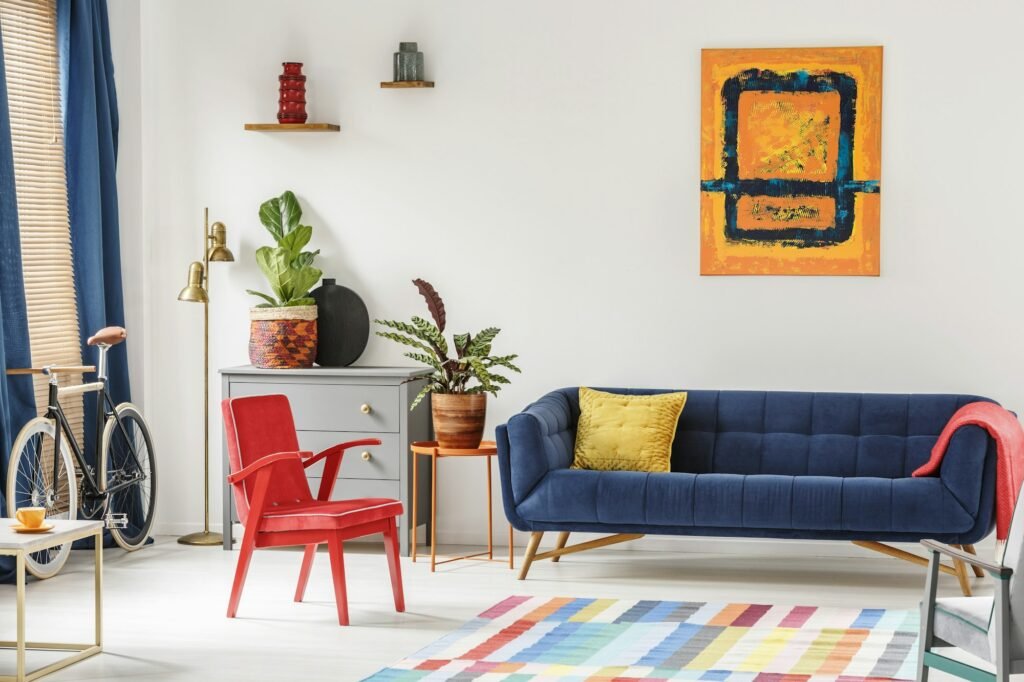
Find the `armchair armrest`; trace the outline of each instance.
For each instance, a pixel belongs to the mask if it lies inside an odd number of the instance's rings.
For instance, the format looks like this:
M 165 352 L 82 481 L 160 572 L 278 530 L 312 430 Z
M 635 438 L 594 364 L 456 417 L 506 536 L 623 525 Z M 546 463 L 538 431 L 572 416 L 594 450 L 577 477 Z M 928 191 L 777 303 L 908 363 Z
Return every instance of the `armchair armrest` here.
M 314 455 L 312 455 L 303 461 L 303 467 L 306 468 L 323 459 L 339 454 L 343 454 L 346 449 L 359 446 L 370 445 L 381 445 L 381 440 L 374 438 L 368 438 L 334 445 Z
M 981 559 L 977 556 L 963 551 L 946 544 L 932 540 L 924 540 L 920 542 L 928 551 L 939 553 L 963 561 L 968 564 L 981 568 L 994 577 L 1004 580 L 1008 579 L 1013 573 L 1013 569 Z
M 265 456 L 240 470 L 227 476 L 228 483 L 233 484 L 238 483 L 242 481 L 266 467 L 288 460 L 301 460 L 301 456 L 300 452 L 280 452 Z
M 320 486 L 317 495 L 317 500 L 326 501 L 330 499 L 335 484 L 345 451 L 350 448 L 367 445 L 380 445 L 382 440 L 375 438 L 368 438 L 337 444 L 326 449 L 309 458 L 303 462 L 303 467 L 307 468 L 320 460 L 326 460 L 321 479 Z

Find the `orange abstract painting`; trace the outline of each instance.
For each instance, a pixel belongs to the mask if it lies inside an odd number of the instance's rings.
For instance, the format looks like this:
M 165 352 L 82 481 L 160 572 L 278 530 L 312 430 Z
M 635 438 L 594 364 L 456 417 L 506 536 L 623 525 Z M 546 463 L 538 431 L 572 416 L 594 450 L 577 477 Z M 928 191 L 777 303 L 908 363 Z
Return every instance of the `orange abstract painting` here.
M 701 275 L 879 275 L 880 265 L 881 119 L 882 47 L 746 49 L 709 49 L 702 52 L 701 237 Z

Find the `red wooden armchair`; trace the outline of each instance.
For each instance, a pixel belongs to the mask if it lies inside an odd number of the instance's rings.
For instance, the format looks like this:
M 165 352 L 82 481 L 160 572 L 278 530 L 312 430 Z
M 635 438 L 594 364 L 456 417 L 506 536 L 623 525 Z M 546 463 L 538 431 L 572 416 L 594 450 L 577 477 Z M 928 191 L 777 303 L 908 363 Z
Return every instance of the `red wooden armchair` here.
M 346 448 L 380 444 L 379 439 L 367 439 L 338 444 L 317 454 L 300 450 L 288 398 L 282 394 L 224 399 L 222 406 L 231 472 L 227 479 L 233 487 L 239 520 L 245 527 L 227 614 L 229 618 L 235 617 L 254 548 L 306 545 L 294 601 L 302 601 L 317 546 L 326 542 L 330 558 L 340 625 L 349 624 L 343 554 L 343 541 L 376 533 L 383 533 L 396 611 L 405 611 L 399 555 L 396 517 L 403 513 L 402 502 L 393 499 L 371 498 L 331 500 L 331 494 Z M 304 469 L 321 460 L 325 462 L 318 496 L 313 499 Z

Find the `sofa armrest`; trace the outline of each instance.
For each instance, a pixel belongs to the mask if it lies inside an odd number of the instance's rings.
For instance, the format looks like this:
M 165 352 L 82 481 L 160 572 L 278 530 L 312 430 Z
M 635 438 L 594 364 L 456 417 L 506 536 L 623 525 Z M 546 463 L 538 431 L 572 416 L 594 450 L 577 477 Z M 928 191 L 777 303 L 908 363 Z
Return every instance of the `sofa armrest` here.
M 986 475 L 994 475 L 996 451 L 995 442 L 983 428 L 968 424 L 956 430 L 951 439 L 939 471 L 939 476 L 943 484 L 964 508 L 969 513 L 977 519 L 984 516 L 990 516 L 983 507 L 986 498 L 985 491 Z
M 505 432 L 507 451 L 507 472 L 503 466 L 502 476 L 508 475 L 508 488 L 514 504 L 518 505 L 529 495 L 544 476 L 551 470 L 567 468 L 572 464 L 576 424 L 578 416 L 564 391 L 556 391 L 545 396 L 508 420 Z

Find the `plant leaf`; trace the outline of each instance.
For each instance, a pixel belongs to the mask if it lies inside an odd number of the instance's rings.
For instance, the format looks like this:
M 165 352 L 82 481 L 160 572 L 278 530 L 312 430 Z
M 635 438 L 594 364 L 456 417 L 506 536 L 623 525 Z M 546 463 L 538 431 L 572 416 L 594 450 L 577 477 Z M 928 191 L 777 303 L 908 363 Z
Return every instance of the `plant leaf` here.
M 500 331 L 500 328 L 490 327 L 482 330 L 474 337 L 467 348 L 467 355 L 485 356 L 489 355 L 491 344 Z
M 470 334 L 467 333 L 463 334 L 457 334 L 453 336 L 455 349 L 459 358 L 463 357 L 471 339 Z
M 302 252 L 296 255 L 292 262 L 292 267 L 302 267 L 311 266 L 314 260 L 315 256 L 319 255 L 320 251 L 318 248 L 316 251 L 310 252 Z
M 476 357 L 469 357 L 467 361 L 472 368 L 474 377 L 480 382 L 484 389 L 491 393 L 494 389 L 491 378 L 482 361 Z
M 283 248 L 287 249 L 291 254 L 293 260 L 297 258 L 302 250 L 309 242 L 312 236 L 313 227 L 306 225 L 299 225 L 289 232 L 285 233 L 278 243 Z M 310 265 L 313 258 L 310 258 L 310 262 L 304 265 Z M 311 256 L 316 254 L 310 254 Z
M 511 354 L 513 355 L 489 357 L 490 366 L 502 366 L 520 374 L 522 370 L 511 361 L 515 360 L 519 356 L 515 354 Z
M 446 324 L 446 313 L 444 303 L 442 299 L 433 286 L 428 282 L 420 278 L 413 280 L 413 284 L 417 287 L 419 291 L 426 301 L 427 306 L 439 332 L 444 332 Z
M 273 198 L 266 201 L 260 206 L 259 213 L 260 220 L 277 243 L 284 235 L 281 221 L 280 202 L 280 198 Z
M 417 330 L 434 345 L 438 348 L 441 354 L 446 356 L 448 353 L 448 346 L 444 337 L 439 328 L 420 317 L 415 316 L 410 319 Z
M 302 215 L 302 209 L 297 199 L 291 190 L 286 190 L 279 198 L 279 202 L 280 222 L 283 235 L 287 235 L 297 228 Z
M 433 385 L 429 383 L 423 387 L 411 404 L 410 411 L 416 408 L 425 397 L 434 389 Z
M 393 341 L 395 342 L 421 350 L 429 354 L 434 351 L 428 346 L 412 338 L 394 332 L 380 331 L 376 331 L 376 335 Z
M 264 293 L 249 289 L 247 289 L 246 293 L 259 297 L 267 301 L 270 307 L 276 307 L 278 304 L 276 300 L 272 297 Z
M 316 305 L 315 299 L 308 297 L 292 299 L 288 301 L 283 303 L 281 307 L 309 306 Z
M 427 344 L 431 343 L 430 337 L 423 334 L 421 330 L 407 323 L 395 321 L 374 319 L 375 323 L 391 328 L 408 335 L 416 338 Z M 428 351 L 433 353 L 433 350 Z
M 404 356 L 433 368 L 439 372 L 441 369 L 440 365 L 435 358 L 431 355 L 420 353 L 406 352 Z

